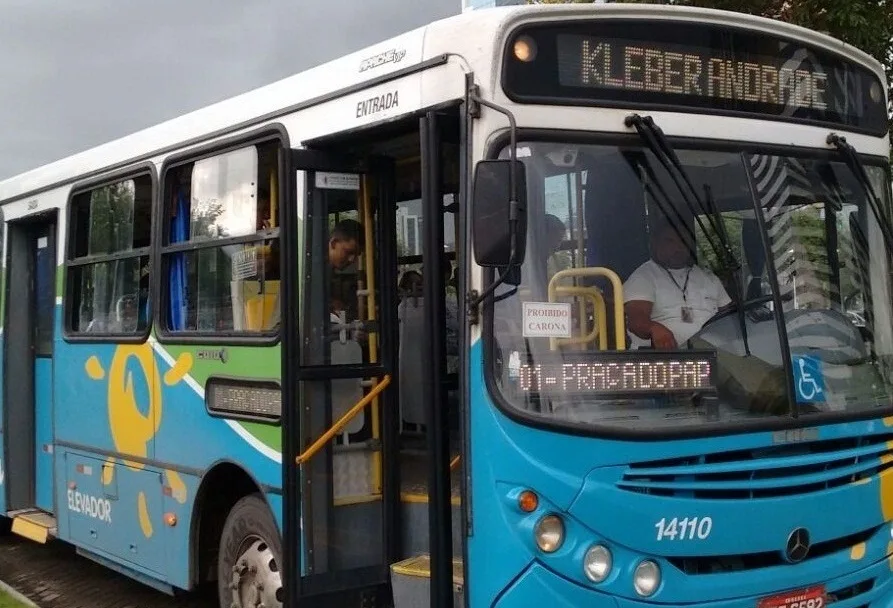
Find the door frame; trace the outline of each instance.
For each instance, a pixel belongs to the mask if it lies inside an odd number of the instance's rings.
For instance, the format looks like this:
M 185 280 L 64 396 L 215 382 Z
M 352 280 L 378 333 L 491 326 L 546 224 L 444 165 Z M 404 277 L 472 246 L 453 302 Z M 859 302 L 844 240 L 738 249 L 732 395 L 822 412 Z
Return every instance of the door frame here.
M 7 512 L 35 507 L 36 497 L 36 446 L 35 442 L 36 422 L 36 399 L 34 382 L 35 344 L 34 326 L 35 318 L 35 259 L 31 248 L 35 227 L 48 225 L 53 253 L 54 316 L 53 321 L 54 340 L 56 329 L 56 315 L 55 306 L 58 265 L 59 211 L 53 210 L 7 222 L 7 237 L 5 263 L 3 366 L 4 378 L 18 377 L 24 381 L 14 383 L 3 382 L 3 427 L 4 431 L 3 454 L 4 468 L 7 473 L 4 485 Z M 10 296 L 13 282 L 28 285 L 28 306 L 11 306 Z M 9 432 L 13 425 L 26 429 L 26 432 Z M 26 403 L 27 407 L 10 407 L 13 402 Z M 56 499 L 53 491 L 53 502 L 55 507 Z M 20 268 L 23 260 L 26 268 Z
M 380 177 L 377 190 L 379 202 L 375 239 L 377 244 L 386 243 L 391 245 L 378 250 L 377 277 L 380 309 L 396 315 L 396 274 L 395 205 L 380 204 L 394 198 L 394 165 L 387 159 L 354 157 L 327 150 L 302 148 L 285 150 L 281 161 L 285 202 L 282 238 L 282 274 L 290 279 L 284 282 L 283 347 L 283 489 L 283 562 L 284 606 L 294 606 L 306 598 L 374 588 L 389 583 L 389 565 L 398 559 L 400 544 L 400 528 L 399 443 L 399 413 L 396 407 L 397 322 L 385 324 L 379 315 L 381 357 L 378 363 L 346 366 L 301 366 L 301 338 L 302 311 L 298 306 L 303 277 L 299 276 L 298 256 L 305 253 L 298 250 L 298 206 L 301 202 L 303 216 L 314 202 L 315 188 L 310 180 L 315 172 L 327 171 L 376 175 Z M 304 533 L 304 496 L 299 465 L 294 461 L 302 448 L 302 423 L 301 382 L 360 377 L 381 377 L 392 374 L 392 384 L 381 394 L 382 514 L 382 560 L 380 565 L 303 577 Z M 303 229 L 305 236 L 310 228 L 308 223 Z M 302 236 L 301 240 L 306 248 L 307 240 Z

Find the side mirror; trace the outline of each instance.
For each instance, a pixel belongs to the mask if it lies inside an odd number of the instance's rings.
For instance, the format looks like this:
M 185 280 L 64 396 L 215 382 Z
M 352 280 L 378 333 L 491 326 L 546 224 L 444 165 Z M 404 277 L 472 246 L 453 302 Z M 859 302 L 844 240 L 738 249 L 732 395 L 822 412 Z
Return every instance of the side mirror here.
M 523 263 L 526 251 L 527 209 L 526 171 L 523 162 L 515 160 L 484 160 L 477 163 L 475 171 L 472 210 L 474 236 L 473 241 L 475 261 L 479 266 L 505 268 L 510 264 L 519 265 Z M 512 257 L 512 241 L 516 254 Z M 513 232 L 512 217 L 516 219 Z M 512 189 L 512 176 L 515 180 Z

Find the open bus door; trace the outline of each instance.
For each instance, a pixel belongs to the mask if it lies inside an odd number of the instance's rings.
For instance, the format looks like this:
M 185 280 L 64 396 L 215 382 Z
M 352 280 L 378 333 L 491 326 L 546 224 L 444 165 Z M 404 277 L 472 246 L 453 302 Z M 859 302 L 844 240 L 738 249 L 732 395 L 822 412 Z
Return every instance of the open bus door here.
M 292 237 L 285 245 L 285 271 L 299 280 L 289 282 L 284 330 L 292 339 L 286 340 L 285 449 L 285 521 L 286 606 L 307 605 L 305 598 L 383 590 L 399 546 L 397 519 L 399 495 L 397 435 L 396 380 L 393 375 L 396 344 L 396 248 L 394 236 L 393 167 L 388 160 L 342 158 L 311 150 L 291 150 L 290 159 L 296 197 L 288 219 Z
M 6 480 L 0 479 L 0 485 L 6 491 L 5 514 L 13 517 L 12 531 L 41 544 L 56 534 L 53 461 L 53 365 L 56 306 L 57 214 L 50 212 L 10 223 L 7 260 L 5 366 L 5 377 L 17 380 L 5 383 L 3 419 Z

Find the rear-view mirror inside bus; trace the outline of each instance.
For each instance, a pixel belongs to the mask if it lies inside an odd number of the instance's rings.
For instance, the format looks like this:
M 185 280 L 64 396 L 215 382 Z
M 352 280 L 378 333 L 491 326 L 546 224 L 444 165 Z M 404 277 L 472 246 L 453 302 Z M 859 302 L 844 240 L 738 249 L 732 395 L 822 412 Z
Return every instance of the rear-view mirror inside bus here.
M 525 256 L 527 221 L 526 210 L 527 206 L 526 173 L 524 164 L 520 161 L 502 160 L 486 160 L 478 162 L 475 170 L 473 204 L 472 209 L 474 233 L 474 253 L 476 262 L 481 266 L 506 268 L 509 264 L 520 265 L 523 261 Z M 515 212 L 517 219 L 515 231 L 515 254 L 512 260 L 512 236 L 511 231 L 512 197 L 511 180 L 513 171 L 516 186 L 514 193 Z

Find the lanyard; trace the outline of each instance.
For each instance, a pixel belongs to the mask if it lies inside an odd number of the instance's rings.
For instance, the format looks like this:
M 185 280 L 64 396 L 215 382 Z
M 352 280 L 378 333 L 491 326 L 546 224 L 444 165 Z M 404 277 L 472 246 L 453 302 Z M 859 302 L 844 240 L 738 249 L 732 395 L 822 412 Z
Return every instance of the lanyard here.
M 689 266 L 685 278 L 684 285 L 680 286 L 678 282 L 675 278 L 673 274 L 667 267 L 661 266 L 667 273 L 670 278 L 677 287 L 682 293 L 684 302 L 688 303 L 687 302 L 687 290 L 690 274 L 693 267 Z

